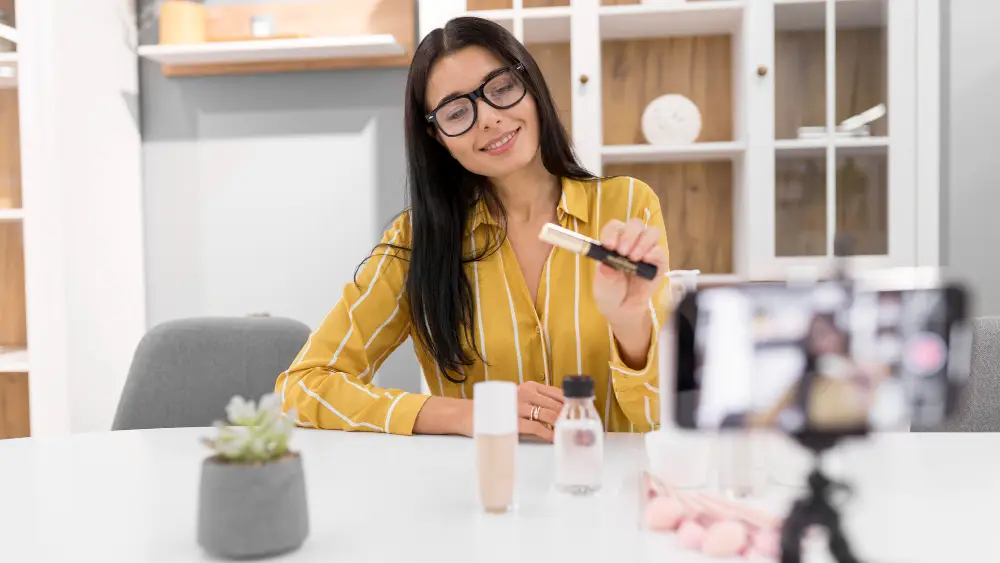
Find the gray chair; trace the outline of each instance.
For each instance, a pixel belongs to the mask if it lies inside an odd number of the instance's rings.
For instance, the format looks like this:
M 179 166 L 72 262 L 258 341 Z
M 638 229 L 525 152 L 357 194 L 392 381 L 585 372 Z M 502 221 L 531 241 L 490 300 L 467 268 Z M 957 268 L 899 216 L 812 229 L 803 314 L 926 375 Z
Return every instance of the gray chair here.
M 142 339 L 136 350 L 113 423 L 113 430 L 207 426 L 225 418 L 225 407 L 232 396 L 237 394 L 256 401 L 265 393 L 273 392 L 276 377 L 289 366 L 304 345 L 310 333 L 309 327 L 295 320 L 269 317 L 246 317 L 242 318 L 201 318 L 172 321 L 154 327 Z
M 956 432 L 1000 432 L 1000 318 L 972 318 L 973 335 L 971 365 L 971 376 L 962 395 L 962 403 L 956 416 L 938 428 L 923 430 L 927 431 Z

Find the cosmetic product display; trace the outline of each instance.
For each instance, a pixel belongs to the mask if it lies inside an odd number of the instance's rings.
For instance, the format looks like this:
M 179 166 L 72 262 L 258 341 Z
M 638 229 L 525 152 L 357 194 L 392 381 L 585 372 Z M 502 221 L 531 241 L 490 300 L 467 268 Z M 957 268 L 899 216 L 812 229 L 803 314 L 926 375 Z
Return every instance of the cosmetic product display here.
M 517 386 L 513 382 L 497 381 L 486 381 L 475 384 L 474 395 L 474 436 L 477 459 L 478 484 L 480 504 L 484 512 L 496 514 L 505 513 L 513 509 L 515 484 L 516 449 L 518 444 L 517 413 Z
M 598 261 L 620 271 L 649 280 L 655 279 L 658 268 L 653 264 L 642 262 L 635 262 L 613 251 L 604 248 L 598 241 L 551 223 L 543 226 L 539 236 L 542 241 L 577 254 L 583 255 Z
M 737 557 L 776 560 L 780 553 L 780 531 L 784 520 L 761 510 L 711 494 L 679 491 L 651 474 L 645 473 L 642 478 L 644 504 L 643 519 L 646 529 L 655 532 L 676 534 L 679 544 L 686 549 L 697 551 L 714 558 L 728 558 Z
M 702 130 L 702 115 L 696 104 L 688 98 L 679 94 L 668 94 L 656 98 L 649 103 L 642 114 L 641 123 L 643 134 L 649 144 L 656 145 L 684 145 L 696 142 Z
M 603 467 L 603 426 L 599 415 L 594 405 L 594 380 L 588 375 L 571 375 L 564 378 L 562 387 L 565 398 L 564 406 L 554 426 L 555 476 L 555 485 L 557 490 L 576 495 L 587 495 L 595 493 L 601 488 Z

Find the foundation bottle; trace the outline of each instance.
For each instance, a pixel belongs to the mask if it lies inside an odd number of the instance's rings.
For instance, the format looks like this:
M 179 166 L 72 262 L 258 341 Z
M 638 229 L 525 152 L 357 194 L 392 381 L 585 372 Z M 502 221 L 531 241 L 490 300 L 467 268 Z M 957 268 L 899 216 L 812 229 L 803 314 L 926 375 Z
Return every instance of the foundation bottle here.
M 477 460 L 478 489 L 481 508 L 487 513 L 498 514 L 512 511 L 514 503 L 516 452 L 518 443 L 517 418 L 517 387 L 513 382 L 488 381 L 474 384 L 474 437 Z
M 564 378 L 562 385 L 565 400 L 563 408 L 554 426 L 555 472 L 555 486 L 557 490 L 565 493 L 584 496 L 594 494 L 600 490 L 602 482 L 603 460 L 603 424 L 594 405 L 594 380 L 588 375 L 569 375 Z

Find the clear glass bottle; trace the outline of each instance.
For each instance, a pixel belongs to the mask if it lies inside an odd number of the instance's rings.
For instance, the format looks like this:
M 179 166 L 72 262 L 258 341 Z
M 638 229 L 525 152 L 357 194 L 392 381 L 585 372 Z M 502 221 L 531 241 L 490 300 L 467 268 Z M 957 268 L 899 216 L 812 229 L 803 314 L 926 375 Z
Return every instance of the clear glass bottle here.
M 602 422 L 594 403 L 594 380 L 588 375 L 571 375 L 565 377 L 562 384 L 565 401 L 563 408 L 554 426 L 555 476 L 555 486 L 558 491 L 575 495 L 592 495 L 601 489 L 603 474 L 603 443 L 604 435 Z

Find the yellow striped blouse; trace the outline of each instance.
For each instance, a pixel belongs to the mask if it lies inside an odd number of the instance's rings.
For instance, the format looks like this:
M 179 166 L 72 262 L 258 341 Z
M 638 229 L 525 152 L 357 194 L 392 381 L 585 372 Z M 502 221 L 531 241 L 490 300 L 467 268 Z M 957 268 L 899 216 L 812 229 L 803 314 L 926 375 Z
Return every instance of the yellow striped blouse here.
M 472 399 L 474 383 L 486 380 L 535 381 L 559 387 L 565 374 L 588 374 L 596 380 L 595 404 L 607 431 L 648 431 L 659 426 L 657 336 L 667 311 L 660 294 L 667 287 L 666 276 L 649 306 L 653 324 L 648 355 L 643 369 L 630 369 L 621 359 L 609 325 L 597 308 L 591 292 L 596 262 L 554 247 L 544 267 L 534 304 L 508 242 L 487 259 L 465 266 L 475 292 L 474 336 L 485 360 L 465 369 L 465 383 L 457 384 L 446 379 L 413 333 L 404 284 L 408 263 L 378 250 L 353 280 L 344 286 L 342 297 L 306 343 L 287 371 L 276 377 L 275 392 L 281 395 L 284 411 L 295 408 L 300 426 L 345 430 L 412 434 L 414 421 L 427 396 L 373 385 L 373 377 L 390 353 L 411 336 L 422 373 L 432 394 Z M 635 218 L 664 229 L 659 200 L 650 187 L 635 178 L 619 177 L 589 181 L 564 180 L 557 215 L 562 226 L 597 239 L 604 223 Z M 480 251 L 500 226 L 481 202 L 470 218 L 466 250 Z M 402 214 L 385 233 L 381 242 L 409 246 L 409 214 Z M 665 233 L 660 242 L 667 249 Z

